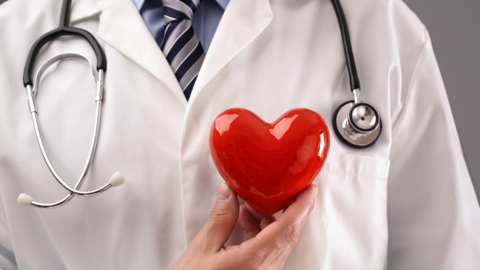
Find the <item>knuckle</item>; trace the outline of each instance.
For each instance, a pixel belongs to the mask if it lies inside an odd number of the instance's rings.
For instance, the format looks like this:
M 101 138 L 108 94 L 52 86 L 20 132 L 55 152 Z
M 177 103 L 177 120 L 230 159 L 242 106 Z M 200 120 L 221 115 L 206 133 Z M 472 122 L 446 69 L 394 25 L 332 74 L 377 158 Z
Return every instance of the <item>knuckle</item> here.
M 270 251 L 269 249 L 269 253 L 271 253 L 279 251 L 285 249 L 286 244 L 284 243 L 289 241 L 282 240 L 282 238 L 281 237 L 272 242 L 271 249 Z
M 267 260 L 265 257 L 261 259 L 254 262 L 249 265 L 248 269 L 251 270 L 261 270 L 268 269 L 267 264 Z
M 296 220 L 288 226 L 287 227 L 284 234 L 285 238 L 286 239 L 288 243 L 293 244 L 293 246 L 296 245 L 299 234 L 301 229 L 301 225 L 299 221 L 297 220 Z
M 215 207 L 212 211 L 210 215 L 210 220 L 214 222 L 225 220 L 229 215 L 230 214 L 225 208 L 221 207 Z
M 250 251 L 247 255 L 249 263 L 243 268 L 246 270 L 264 270 L 271 269 L 270 265 L 271 257 L 275 252 L 275 248 L 269 247 L 267 245 L 253 248 L 252 246 L 248 246 L 248 243 L 245 247 L 245 241 L 242 245 Z M 279 241 L 275 241 L 273 242 L 277 242 Z

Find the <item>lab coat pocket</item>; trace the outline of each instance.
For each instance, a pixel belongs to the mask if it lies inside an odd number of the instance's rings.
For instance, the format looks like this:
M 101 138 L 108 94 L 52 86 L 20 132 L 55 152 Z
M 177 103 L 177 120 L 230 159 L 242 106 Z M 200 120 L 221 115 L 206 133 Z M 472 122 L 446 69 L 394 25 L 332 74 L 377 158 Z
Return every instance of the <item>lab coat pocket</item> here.
M 350 269 L 385 269 L 387 253 L 388 239 L 387 214 L 387 180 L 390 160 L 365 156 L 330 153 L 324 167 L 314 183 L 320 187 L 315 207 L 301 232 L 300 237 L 287 262 L 284 269 L 333 269 L 337 270 Z

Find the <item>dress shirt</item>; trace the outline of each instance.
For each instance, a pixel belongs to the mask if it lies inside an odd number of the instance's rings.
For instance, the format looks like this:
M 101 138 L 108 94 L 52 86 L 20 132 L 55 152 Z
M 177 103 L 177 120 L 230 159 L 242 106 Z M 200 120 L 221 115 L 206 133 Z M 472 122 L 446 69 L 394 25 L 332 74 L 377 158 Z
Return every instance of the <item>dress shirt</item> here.
M 202 0 L 199 5 L 194 15 L 193 22 L 193 27 L 199 38 L 205 52 L 206 54 L 222 16 L 230 0 Z M 159 45 L 162 43 L 164 34 L 164 14 L 161 0 L 132 0 L 137 9 L 141 14 L 142 17 L 148 28 Z

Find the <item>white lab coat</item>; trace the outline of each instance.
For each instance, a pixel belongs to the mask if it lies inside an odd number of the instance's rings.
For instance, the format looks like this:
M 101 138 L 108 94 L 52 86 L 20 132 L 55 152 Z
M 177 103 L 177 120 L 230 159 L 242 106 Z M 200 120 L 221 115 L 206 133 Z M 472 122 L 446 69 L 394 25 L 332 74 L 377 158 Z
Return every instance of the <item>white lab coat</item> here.
M 188 105 L 168 64 L 130 0 L 78 0 L 73 3 L 71 25 L 87 29 L 97 36 L 106 53 L 108 63 L 103 114 L 98 148 L 91 171 L 82 189 L 93 189 L 102 186 L 114 172 L 121 171 L 128 179 L 124 185 L 92 198 L 76 197 L 66 206 L 53 210 L 19 207 L 15 201 L 20 193 L 27 193 L 40 202 L 54 202 L 68 194 L 52 177 L 41 156 L 32 125 L 22 82 L 24 64 L 31 45 L 41 35 L 57 26 L 61 0 L 11 0 L 0 6 L 0 269 L 168 269 L 182 254 L 207 219 L 215 200 L 217 185 L 223 181 L 211 160 L 208 144 L 209 128 L 215 117 L 228 108 L 244 106 L 270 123 L 290 108 L 303 107 L 314 110 L 324 117 L 331 131 L 331 149 L 327 162 L 315 181 L 320 190 L 316 204 L 284 269 L 480 269 L 480 210 L 464 160 L 447 98 L 428 34 L 416 16 L 400 0 L 342 0 L 349 27 L 362 88 L 362 99 L 374 105 L 382 118 L 383 132 L 375 146 L 364 150 L 353 149 L 341 143 L 333 133 L 331 119 L 338 105 L 351 98 L 345 61 L 337 19 L 329 0 L 232 0 L 226 10 L 209 50 Z M 93 129 L 95 88 L 84 62 L 69 59 L 55 66 L 44 76 L 37 104 L 47 150 L 59 173 L 73 186 L 84 166 Z M 42 49 L 36 67 L 52 56 L 64 52 L 81 52 L 94 61 L 94 54 L 86 42 L 73 38 L 63 38 Z M 227 244 L 239 244 L 246 236 L 238 225 Z

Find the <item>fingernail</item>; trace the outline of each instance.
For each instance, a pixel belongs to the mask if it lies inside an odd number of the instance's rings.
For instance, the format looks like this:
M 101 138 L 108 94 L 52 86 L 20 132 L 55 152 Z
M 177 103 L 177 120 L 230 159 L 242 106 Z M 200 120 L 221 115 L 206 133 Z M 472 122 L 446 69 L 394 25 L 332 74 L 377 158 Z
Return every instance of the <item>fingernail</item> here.
M 219 185 L 217 193 L 217 200 L 222 201 L 228 200 L 231 195 L 231 191 L 229 187 L 225 184 L 223 183 Z

